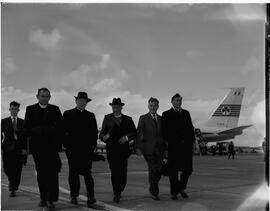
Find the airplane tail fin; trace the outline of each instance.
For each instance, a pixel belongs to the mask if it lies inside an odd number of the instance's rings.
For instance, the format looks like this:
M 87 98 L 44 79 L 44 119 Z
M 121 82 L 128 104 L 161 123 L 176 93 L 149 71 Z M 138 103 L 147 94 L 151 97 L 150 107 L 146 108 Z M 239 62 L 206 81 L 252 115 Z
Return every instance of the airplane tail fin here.
M 206 123 L 207 126 L 211 127 L 230 128 L 237 127 L 240 114 L 241 106 L 243 98 L 245 88 L 231 88 L 229 92 L 225 97 L 222 102 L 211 116 Z

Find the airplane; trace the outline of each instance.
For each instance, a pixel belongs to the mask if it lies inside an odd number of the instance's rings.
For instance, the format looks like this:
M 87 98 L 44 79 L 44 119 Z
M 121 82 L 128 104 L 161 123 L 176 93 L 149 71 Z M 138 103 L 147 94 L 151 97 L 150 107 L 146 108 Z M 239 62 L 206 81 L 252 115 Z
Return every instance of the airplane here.
M 238 126 L 238 122 L 240 114 L 241 107 L 244 94 L 245 88 L 241 88 L 230 88 L 230 90 L 224 98 L 221 103 L 207 121 L 200 127 L 195 129 L 195 130 L 199 131 L 199 135 L 201 136 L 202 141 L 206 143 L 211 142 L 219 142 L 233 139 L 237 136 L 242 134 L 244 129 L 253 126 L 249 125 Z

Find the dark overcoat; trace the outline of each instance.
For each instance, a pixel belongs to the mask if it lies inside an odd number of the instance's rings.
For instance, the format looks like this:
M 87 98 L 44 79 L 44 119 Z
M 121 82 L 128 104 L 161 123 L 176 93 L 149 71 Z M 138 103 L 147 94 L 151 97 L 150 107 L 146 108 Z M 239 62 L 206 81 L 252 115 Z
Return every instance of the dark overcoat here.
M 24 123 L 23 128 L 24 133 L 29 137 L 29 144 L 30 152 L 36 155 L 38 161 L 36 164 L 37 169 L 41 168 L 44 169 L 47 165 L 50 171 L 60 171 L 61 165 L 61 161 L 58 152 L 60 152 L 62 148 L 62 132 L 61 128 L 62 119 L 62 115 L 59 107 L 51 104 L 48 104 L 46 108 L 41 108 L 38 103 L 37 104 L 31 105 L 26 108 L 25 119 Z
M 94 113 L 90 112 L 86 110 L 81 111 L 76 108 L 72 109 L 64 112 L 63 117 L 65 137 L 64 143 L 69 161 L 69 165 L 71 165 L 71 168 L 78 173 L 83 174 L 91 170 L 92 162 L 92 158 L 94 150 L 97 144 L 98 132 L 96 119 Z
M 130 149 L 129 142 L 122 144 L 119 143 L 119 139 L 124 136 L 127 136 L 129 141 L 133 140 L 136 136 L 136 128 L 134 123 L 131 117 L 122 114 L 122 120 L 120 125 L 118 126 L 116 122 L 114 120 L 112 112 L 111 114 L 105 115 L 103 122 L 102 127 L 100 134 L 100 139 L 103 140 L 103 136 L 104 136 L 108 133 L 110 134 L 110 138 L 106 141 L 106 146 L 107 158 L 110 159 L 126 159 L 130 156 L 131 152 Z
M 194 129 L 190 115 L 188 111 L 182 108 L 179 113 L 172 108 L 170 110 L 163 112 L 162 117 L 162 132 L 164 140 L 168 143 L 168 160 L 170 168 L 178 169 L 180 171 L 192 171 L 192 157 L 193 151 L 194 133 Z

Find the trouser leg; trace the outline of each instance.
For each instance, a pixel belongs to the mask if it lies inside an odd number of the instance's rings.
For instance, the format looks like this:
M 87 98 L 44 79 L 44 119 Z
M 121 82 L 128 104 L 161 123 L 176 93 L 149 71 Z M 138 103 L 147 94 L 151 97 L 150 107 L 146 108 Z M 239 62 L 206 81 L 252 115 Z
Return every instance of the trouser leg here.
M 122 164 L 120 170 L 119 168 L 120 172 L 120 179 L 119 177 L 120 183 L 120 192 L 124 191 L 125 187 L 127 183 L 127 168 L 128 164 L 127 163 L 127 159 L 123 160 L 121 164 Z
M 13 174 L 14 172 L 13 177 L 13 185 L 12 185 L 14 190 L 18 190 L 18 188 L 20 184 L 21 179 L 22 167 L 23 164 L 22 155 L 19 154 L 15 157 L 17 157 L 15 161 L 14 159 L 14 169 Z
M 162 159 L 160 155 L 152 153 L 154 154 L 150 155 L 144 155 L 144 157 L 147 163 L 148 167 L 148 178 L 150 186 L 150 192 L 154 194 L 158 194 L 159 192 L 159 190 L 158 183 L 161 177 Z
M 68 180 L 70 188 L 70 196 L 73 197 L 78 197 L 80 188 L 80 181 L 79 174 L 75 171 L 72 169 L 70 169 L 69 172 Z
M 40 195 L 41 200 L 47 201 L 48 199 L 48 185 L 46 183 L 47 178 L 46 171 L 44 171 L 44 169 L 42 165 L 43 164 L 42 157 L 37 154 L 39 153 L 33 153 L 32 155 L 35 163 L 35 167 L 37 175 L 37 179 Z
M 177 195 L 178 191 L 179 184 L 178 175 L 178 171 L 174 169 L 170 169 L 169 182 L 170 180 L 170 193 L 173 195 Z
M 51 201 L 58 201 L 59 193 L 59 185 L 58 172 L 50 172 L 48 175 L 48 200 Z
M 94 182 L 93 178 L 91 174 L 91 172 L 88 173 L 90 174 L 85 174 L 84 177 L 84 179 L 87 191 L 87 197 L 90 198 L 94 197 Z
M 189 177 L 191 174 L 191 172 L 189 171 L 183 171 L 181 174 L 179 185 L 179 190 L 185 190 L 188 182 Z
M 126 185 L 127 181 L 127 159 L 110 159 L 109 162 L 110 167 L 111 171 L 111 181 L 113 188 L 114 195 L 115 194 L 120 194 L 124 189 Z

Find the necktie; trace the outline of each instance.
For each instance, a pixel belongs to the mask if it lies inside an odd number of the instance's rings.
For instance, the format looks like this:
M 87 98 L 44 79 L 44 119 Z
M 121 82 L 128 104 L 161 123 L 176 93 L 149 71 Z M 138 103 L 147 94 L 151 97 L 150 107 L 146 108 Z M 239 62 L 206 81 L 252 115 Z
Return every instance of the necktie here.
M 157 121 L 155 113 L 153 116 L 153 120 L 156 128 L 158 128 Z
M 15 117 L 13 117 L 13 131 L 15 140 L 17 140 L 17 121 Z

